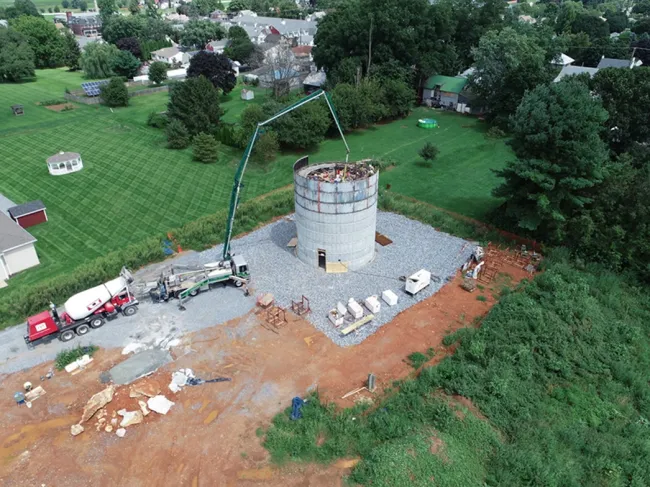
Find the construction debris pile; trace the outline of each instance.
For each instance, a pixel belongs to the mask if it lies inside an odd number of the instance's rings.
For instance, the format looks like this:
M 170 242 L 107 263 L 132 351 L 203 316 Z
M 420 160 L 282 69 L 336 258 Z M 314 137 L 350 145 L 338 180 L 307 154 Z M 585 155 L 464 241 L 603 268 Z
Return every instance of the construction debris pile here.
M 366 179 L 374 175 L 376 171 L 374 167 L 370 164 L 369 160 L 350 164 L 337 164 L 316 169 L 308 174 L 306 178 L 318 181 L 334 183 L 356 181 Z
M 507 247 L 501 248 L 489 243 L 486 249 L 477 245 L 474 249 L 472 255 L 462 267 L 464 275 L 464 281 L 461 287 L 468 292 L 473 292 L 477 287 L 477 281 L 487 285 L 492 282 L 503 269 L 506 264 L 524 269 L 531 275 L 538 271 L 543 256 L 534 250 L 529 250 L 526 245 L 522 245 L 518 248 L 514 250 Z

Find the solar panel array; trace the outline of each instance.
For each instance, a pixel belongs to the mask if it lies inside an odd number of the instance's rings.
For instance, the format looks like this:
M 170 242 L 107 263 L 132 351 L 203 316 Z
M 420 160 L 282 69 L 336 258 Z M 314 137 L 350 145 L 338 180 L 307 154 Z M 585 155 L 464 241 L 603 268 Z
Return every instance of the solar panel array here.
M 87 96 L 92 97 L 100 95 L 100 90 L 102 85 L 108 84 L 109 80 L 100 80 L 102 81 L 97 81 L 82 83 L 81 86 Z

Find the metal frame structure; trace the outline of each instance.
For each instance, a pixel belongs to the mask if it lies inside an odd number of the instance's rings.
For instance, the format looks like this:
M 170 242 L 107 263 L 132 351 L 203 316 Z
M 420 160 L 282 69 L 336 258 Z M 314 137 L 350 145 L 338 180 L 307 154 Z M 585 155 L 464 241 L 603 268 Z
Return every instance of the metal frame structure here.
M 227 260 L 231 258 L 230 247 L 234 221 L 236 210 L 239 202 L 242 186 L 243 175 L 251 155 L 254 146 L 264 126 L 271 123 L 282 116 L 300 107 L 305 104 L 324 96 L 338 130 L 345 145 L 346 151 L 345 161 L 348 162 L 350 151 L 337 115 L 330 96 L 328 93 L 321 89 L 285 108 L 270 118 L 257 124 L 255 131 L 249 141 L 237 169 L 230 201 L 229 212 L 223 249 L 223 260 Z

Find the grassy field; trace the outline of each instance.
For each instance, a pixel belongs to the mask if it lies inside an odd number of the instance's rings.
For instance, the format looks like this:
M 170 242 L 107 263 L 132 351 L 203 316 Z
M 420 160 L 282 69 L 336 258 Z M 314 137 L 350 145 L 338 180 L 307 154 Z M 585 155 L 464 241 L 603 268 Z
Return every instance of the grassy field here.
M 275 417 L 272 424 L 265 432 L 265 444 L 275 462 L 299 461 L 328 463 L 337 458 L 359 456 L 362 460 L 352 473 L 349 484 L 379 487 L 406 486 L 650 486 L 650 441 L 650 394 L 647 375 L 650 365 L 650 308 L 645 290 L 603 269 L 576 270 L 560 253 L 546 261 L 546 271 L 515 291 L 505 293 L 478 328 L 465 328 L 444 338 L 445 346 L 457 345 L 456 352 L 434 367 L 424 368 L 416 378 L 404 380 L 386 394 L 377 397 L 373 406 L 341 410 L 314 400 L 308 402 L 299 421 L 290 421 L 289 410 Z M 459 408 L 455 394 L 469 398 L 484 418 Z
M 37 71 L 37 82 L 2 85 L 0 92 L 0 139 L 0 192 L 17 203 L 41 198 L 46 204 L 50 221 L 30 230 L 38 240 L 37 248 L 42 264 L 12 279 L 8 291 L 66 271 L 87 260 L 224 208 L 230 193 L 235 168 L 240 156 L 240 152 L 222 145 L 219 164 L 204 165 L 192 161 L 191 150 L 173 151 L 166 148 L 163 132 L 146 126 L 147 114 L 165 109 L 168 96 L 165 92 L 132 98 L 130 107 L 111 110 L 102 106 L 79 106 L 73 111 L 57 113 L 37 104 L 42 101 L 62 98 L 66 88 L 77 89 L 83 80 L 81 74 L 58 70 Z M 400 164 L 381 176 L 382 184 L 391 184 L 393 190 L 448 209 L 478 218 L 499 203 L 489 195 L 496 180 L 490 169 L 501 167 L 510 153 L 503 142 L 486 138 L 478 121 L 453 114 L 437 114 L 441 129 L 426 131 L 415 125 L 426 109 L 418 109 L 407 119 L 350 134 L 351 160 L 369 157 L 391 158 Z M 291 165 L 300 154 L 283 154 L 267 168 L 249 166 L 245 180 L 244 199 L 250 199 L 292 182 Z M 73 151 L 81 153 L 85 168 L 79 173 L 56 177 L 48 175 L 45 159 L 58 151 Z M 341 160 L 345 154 L 342 141 L 334 139 L 323 142 L 311 155 L 313 160 Z M 225 122 L 236 122 L 246 103 L 239 98 L 239 87 L 222 99 Z M 438 158 L 429 168 L 418 161 L 417 152 L 425 141 L 433 141 L 441 150 Z M 8 107 L 17 103 L 25 105 L 25 116 L 14 117 Z M 257 89 L 255 103 L 262 103 L 267 96 L 265 90 Z

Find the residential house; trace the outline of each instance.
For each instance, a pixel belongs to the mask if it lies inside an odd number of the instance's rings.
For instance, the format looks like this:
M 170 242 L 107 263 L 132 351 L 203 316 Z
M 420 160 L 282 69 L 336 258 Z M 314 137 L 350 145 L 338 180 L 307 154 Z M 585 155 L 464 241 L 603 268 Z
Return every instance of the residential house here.
M 83 15 L 74 14 L 71 12 L 66 12 L 66 19 L 68 26 L 76 36 L 91 37 L 97 37 L 101 35 L 102 23 L 100 17 L 96 15 Z
M 327 79 L 325 71 L 319 70 L 308 75 L 303 82 L 303 88 L 305 93 L 309 94 L 317 90 L 322 88 L 325 84 Z
M 184 24 L 188 22 L 189 21 L 189 17 L 187 15 L 181 14 L 175 12 L 166 15 L 165 18 L 167 20 L 173 24 Z
M 297 61 L 302 62 L 313 62 L 312 49 L 314 48 L 311 46 L 296 46 L 291 49 Z
M 612 68 L 616 68 L 631 69 L 640 66 L 642 63 L 642 61 L 632 58 L 631 60 L 621 59 L 607 58 L 603 56 L 598 64 L 597 69 Z
M 572 64 L 575 60 L 569 56 L 563 53 L 560 53 L 551 63 L 552 65 L 561 66 L 568 66 Z
M 529 15 L 519 15 L 518 20 L 521 22 L 532 24 L 534 24 L 538 21 L 536 19 Z
M 9 205 L 16 206 L 9 200 L 0 194 L 0 288 L 6 285 L 4 281 L 13 275 L 24 270 L 40 264 L 34 245 L 36 239 L 29 233 L 19 225 L 8 215 Z
M 288 39 L 290 39 L 293 45 L 313 45 L 313 39 L 317 29 L 317 20 L 288 19 L 247 15 L 242 11 L 236 16 L 226 21 L 221 21 L 226 28 L 236 25 L 244 28 L 253 42 L 259 44 L 265 41 L 260 39 L 260 33 L 273 34 L 278 34 Z
M 229 20 L 229 17 L 227 13 L 218 9 L 210 13 L 210 19 L 213 20 L 221 21 L 225 21 Z
M 177 47 L 167 47 L 151 52 L 152 57 L 153 61 L 161 61 L 173 66 L 181 66 L 189 64 L 190 56 L 188 53 L 182 51 Z
M 593 68 L 589 67 L 566 65 L 568 66 L 564 66 L 560 72 L 554 80 L 554 82 L 558 82 L 567 76 L 571 76 L 583 74 L 589 74 L 590 78 L 594 76 L 598 70 L 598 68 Z
M 467 102 L 461 94 L 468 82 L 468 78 L 459 76 L 453 77 L 438 75 L 434 75 L 427 79 L 423 85 L 422 94 L 422 99 L 424 103 L 428 105 L 439 106 L 456 109 L 458 104 Z
M 217 53 L 218 54 L 222 54 L 227 46 L 228 47 L 230 44 L 230 39 L 223 39 L 216 41 L 212 41 L 205 46 L 205 50 Z

